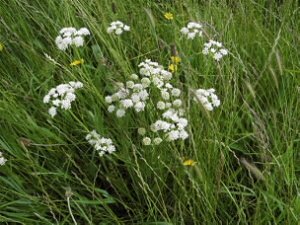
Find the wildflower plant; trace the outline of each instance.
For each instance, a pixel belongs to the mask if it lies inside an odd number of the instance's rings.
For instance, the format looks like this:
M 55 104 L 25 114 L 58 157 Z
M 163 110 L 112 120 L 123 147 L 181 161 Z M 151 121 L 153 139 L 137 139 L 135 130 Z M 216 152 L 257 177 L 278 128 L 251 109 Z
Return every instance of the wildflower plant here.
M 82 47 L 84 44 L 84 37 L 90 35 L 90 31 L 86 28 L 84 27 L 77 30 L 73 27 L 66 27 L 61 29 L 58 36 L 56 37 L 55 42 L 57 46 L 59 49 L 64 51 L 69 47 L 72 45 L 76 46 L 77 47 Z
M 69 64 L 71 65 L 69 66 L 77 66 L 83 64 L 84 64 L 84 59 L 77 59 L 79 60 L 75 60 Z
M 107 33 L 111 34 L 112 33 L 116 34 L 117 35 L 121 35 L 125 30 L 125 32 L 129 32 L 130 30 L 130 26 L 129 26 L 118 20 L 118 21 L 111 22 L 109 27 L 107 29 Z
M 98 151 L 100 157 L 101 157 L 105 154 L 111 154 L 116 151 L 116 147 L 114 145 L 112 140 L 108 138 L 103 137 L 100 135 L 94 130 L 93 129 L 86 137 L 86 139 L 90 145 L 92 145 L 95 150 Z
M 165 19 L 169 20 L 173 20 L 174 18 L 173 14 L 169 12 L 166 12 L 164 15 Z
M 164 138 L 169 141 L 181 139 L 184 140 L 189 136 L 185 129 L 188 124 L 188 120 L 184 117 L 185 111 L 183 108 L 183 103 L 180 98 L 181 92 L 178 88 L 174 88 L 170 82 L 172 78 L 172 73 L 164 69 L 162 65 L 149 59 L 139 64 L 139 76 L 134 73 L 131 77 L 137 81 L 130 80 L 123 84 L 119 84 L 119 88 L 117 92 L 112 95 L 106 96 L 105 101 L 109 104 L 108 111 L 112 112 L 116 111 L 116 116 L 120 117 L 124 116 L 127 109 L 134 108 L 136 112 L 144 111 L 147 101 L 150 97 L 155 106 L 160 118 L 150 125 L 150 130 L 155 133 L 155 142 L 153 139 L 153 144 L 160 144 Z M 152 143 L 150 137 L 143 137 L 143 145 L 149 145 Z M 155 93 L 159 92 L 159 98 L 150 96 L 150 93 Z M 138 132 L 144 134 L 146 132 Z
M 196 165 L 198 163 L 192 159 L 187 159 L 185 160 L 184 160 L 182 164 L 185 166 L 190 166 L 191 167 Z
M 171 71 L 173 73 L 177 71 L 178 70 L 178 66 L 181 61 L 181 58 L 177 56 L 171 56 L 171 65 L 170 63 L 168 67 L 169 71 Z
M 51 106 L 48 111 L 52 118 L 53 117 L 58 114 L 57 113 L 57 108 L 60 108 L 65 110 L 69 110 L 71 107 L 71 103 L 76 100 L 75 90 L 83 87 L 83 83 L 79 82 L 72 81 L 66 84 L 61 84 L 54 88 L 50 89 L 50 91 L 44 96 L 43 101 L 46 104 L 51 104 Z

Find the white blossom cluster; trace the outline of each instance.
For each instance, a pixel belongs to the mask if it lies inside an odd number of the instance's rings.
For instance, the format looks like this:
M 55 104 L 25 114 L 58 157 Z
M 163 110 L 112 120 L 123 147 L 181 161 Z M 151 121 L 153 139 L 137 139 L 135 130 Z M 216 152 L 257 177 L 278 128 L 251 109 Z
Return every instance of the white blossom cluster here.
M 216 108 L 219 107 L 221 102 L 220 101 L 218 97 L 215 93 L 215 89 L 211 88 L 212 89 L 206 89 L 208 90 L 202 89 L 198 89 L 194 91 L 195 95 L 194 100 L 201 103 L 205 109 L 209 111 L 213 111 L 215 107 Z
M 119 88 L 117 92 L 110 96 L 110 95 L 105 97 L 105 99 L 106 103 L 110 104 L 108 107 L 108 111 L 111 113 L 115 111 L 117 117 L 123 117 L 125 114 L 127 109 L 132 108 L 137 112 L 139 112 L 144 111 L 145 105 L 146 107 L 146 102 L 149 97 L 149 94 L 147 89 L 149 86 L 151 82 L 148 78 L 146 79 L 141 79 L 141 80 L 137 82 L 133 81 L 138 79 L 137 75 L 133 74 L 131 77 L 134 79 L 127 81 L 125 85 L 123 83 L 119 83 Z
M 110 26 L 107 28 L 107 32 L 109 33 L 113 33 L 117 35 L 121 35 L 124 31 L 130 31 L 130 26 L 127 25 L 120 21 L 113 21 L 115 22 L 111 22 Z
M 86 140 L 87 140 L 89 144 L 93 146 L 95 150 L 99 151 L 99 156 L 103 156 L 106 153 L 111 154 L 116 151 L 116 149 L 111 139 L 100 136 L 95 130 L 93 130 L 86 136 Z
M 121 83 L 118 84 L 118 91 L 111 95 L 106 96 L 105 99 L 106 103 L 109 104 L 108 109 L 109 112 L 116 112 L 116 117 L 122 117 L 126 114 L 126 110 L 133 107 L 135 111 L 138 112 L 144 111 L 146 103 L 149 98 L 149 88 L 151 84 L 159 88 L 163 87 L 165 80 L 171 79 L 172 75 L 171 73 L 163 69 L 163 67 L 156 62 L 152 62 L 152 61 L 148 59 L 143 62 L 139 64 L 140 70 L 140 74 L 142 78 L 135 74 L 131 74 L 131 80 L 127 81 L 125 84 Z
M 66 27 L 61 29 L 58 36 L 56 37 L 55 42 L 58 48 L 61 50 L 65 51 L 69 46 L 74 45 L 77 47 L 79 47 L 83 46 L 84 42 L 84 36 L 90 35 L 90 31 L 86 28 L 84 27 L 77 30 L 73 27 Z
M 210 41 L 204 44 L 204 48 L 202 52 L 205 55 L 212 55 L 215 60 L 218 61 L 224 56 L 228 54 L 228 50 L 223 47 L 222 43 L 212 40 L 210 40 Z
M 165 138 L 169 141 L 173 141 L 179 139 L 185 139 L 188 137 L 188 133 L 185 130 L 186 125 L 187 127 L 188 121 L 184 117 L 184 110 L 182 107 L 182 102 L 180 98 L 181 92 L 178 88 L 174 88 L 169 82 L 172 77 L 171 73 L 163 69 L 163 67 L 156 62 L 152 62 L 151 60 L 147 59 L 146 61 L 139 64 L 140 70 L 140 74 L 144 76 L 149 77 L 155 87 L 159 89 L 161 97 L 156 104 L 157 109 L 162 112 L 162 120 L 160 119 L 150 125 L 151 131 L 156 132 L 161 131 L 165 133 Z M 143 139 L 143 145 L 149 145 L 151 142 L 151 140 L 148 136 Z M 153 144 L 159 144 L 162 140 L 159 136 L 153 139 Z
M 188 123 L 187 119 L 184 116 L 184 110 L 182 107 L 182 102 L 180 98 L 181 92 L 178 88 L 174 88 L 169 82 L 173 75 L 168 71 L 164 70 L 164 68 L 156 62 L 155 62 L 148 59 L 139 64 L 139 73 L 141 78 L 135 74 L 131 75 L 131 80 L 126 82 L 126 84 L 120 84 L 117 92 L 112 95 L 106 96 L 105 101 L 109 104 L 108 109 L 109 112 L 116 112 L 117 117 L 121 117 L 125 115 L 127 108 L 134 108 L 136 112 L 144 111 L 146 105 L 149 98 L 150 88 L 157 89 L 160 93 L 160 97 L 157 101 L 153 100 L 158 110 L 161 111 L 162 120 L 160 119 L 151 125 L 151 131 L 157 133 L 161 131 L 165 133 L 164 138 L 170 141 L 173 141 L 179 139 L 185 139 L 189 136 L 185 129 Z M 144 145 L 159 144 L 163 141 L 161 137 L 155 137 L 152 142 L 151 137 L 144 137 L 143 142 Z M 140 130 L 139 133 L 144 133 L 146 132 Z
M 5 165 L 6 161 L 7 161 L 4 157 L 1 151 L 0 154 L 0 166 L 1 166 Z
M 66 84 L 61 84 L 54 88 L 50 89 L 50 90 L 47 95 L 44 96 L 43 101 L 46 104 L 50 103 L 52 105 L 49 109 L 48 112 L 53 118 L 57 113 L 57 108 L 61 108 L 62 109 L 67 110 L 71 108 L 71 103 L 76 99 L 75 90 L 83 87 L 83 83 L 79 82 L 72 81 Z
M 180 30 L 182 34 L 186 35 L 188 39 L 194 39 L 196 37 L 202 37 L 203 35 L 202 26 L 203 28 L 202 24 L 195 22 L 189 22 L 186 27 L 184 27 Z
M 139 72 L 141 75 L 142 76 L 149 77 L 152 82 L 156 87 L 161 88 L 164 84 L 164 82 L 170 80 L 172 77 L 172 73 L 166 70 L 164 70 L 163 66 L 160 65 L 156 62 L 151 61 L 150 59 L 146 59 L 146 60 L 138 65 L 139 69 L 140 68 Z
M 188 124 L 188 120 L 184 117 L 185 113 L 183 106 L 182 100 L 180 99 L 181 91 L 178 89 L 173 87 L 170 83 L 166 83 L 162 89 L 161 87 L 161 99 L 157 102 L 156 106 L 158 110 L 162 111 L 162 119 L 158 119 L 155 123 L 151 124 L 150 128 L 152 132 L 157 132 L 161 131 L 161 132 L 165 133 L 165 137 L 167 141 L 174 141 L 180 139 L 185 140 L 189 135 L 185 129 Z

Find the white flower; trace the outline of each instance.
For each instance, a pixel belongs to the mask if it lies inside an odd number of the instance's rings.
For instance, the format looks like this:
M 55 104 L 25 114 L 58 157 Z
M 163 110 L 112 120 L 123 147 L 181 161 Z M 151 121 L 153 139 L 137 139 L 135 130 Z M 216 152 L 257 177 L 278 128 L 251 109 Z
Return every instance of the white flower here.
M 130 27 L 128 25 L 124 25 L 123 29 L 125 30 L 123 31 L 130 31 Z
M 141 82 L 144 88 L 148 87 L 151 83 L 150 79 L 145 77 L 141 79 Z
M 121 35 L 123 32 L 124 31 L 120 28 L 117 28 L 115 31 L 116 36 L 117 35 Z
M 119 98 L 119 94 L 117 93 L 116 93 L 111 96 L 112 100 L 113 101 L 117 101 L 121 98 Z
M 67 92 L 65 98 L 71 102 L 75 100 L 76 99 L 76 95 L 74 93 L 70 92 L 68 94 Z
M 132 101 L 135 103 L 139 102 L 140 101 L 140 97 L 138 93 L 133 93 L 131 96 Z
M 72 44 L 72 38 L 70 37 L 64 37 L 66 38 L 62 39 L 62 43 L 66 46 L 68 46 Z
M 48 112 L 52 118 L 53 117 L 57 114 L 57 108 L 55 107 L 50 107 L 48 111 Z
M 174 87 L 169 83 L 166 83 L 165 86 L 166 88 L 171 89 Z M 177 90 L 179 90 L 178 88 Z M 175 87 L 175 89 L 176 89 L 176 88 Z
M 108 112 L 112 113 L 115 109 L 115 106 L 113 105 L 109 105 L 108 108 Z
M 138 128 L 138 134 L 143 136 L 144 135 L 146 134 L 146 129 L 142 127 L 140 128 Z
M 43 103 L 49 103 L 50 101 L 50 95 L 48 94 L 49 95 L 45 95 L 43 99 Z
M 187 36 L 188 39 L 194 39 L 196 36 L 201 37 L 203 35 L 202 26 L 200 23 L 193 22 L 189 22 L 187 25 L 187 27 L 183 27 L 180 31 L 183 35 Z
M 4 157 L 1 151 L 0 154 L 0 166 L 6 165 L 5 164 L 7 161 Z
M 161 92 L 161 97 L 165 100 L 169 100 L 170 96 L 168 92 L 164 91 Z
M 188 138 L 189 135 L 188 134 L 185 130 L 180 130 L 179 133 L 179 138 L 182 138 L 180 139 L 185 140 L 187 138 Z
M 218 61 L 226 55 L 228 54 L 228 50 L 224 48 L 223 47 L 222 43 L 212 40 L 210 40 L 210 41 L 204 44 L 204 49 L 202 51 L 203 54 L 206 55 L 212 55 L 213 59 L 216 59 L 214 60 Z
M 165 103 L 162 101 L 158 101 L 157 104 L 157 108 L 161 110 L 164 110 L 166 107 Z
M 147 91 L 145 90 L 141 90 L 138 94 L 139 98 L 144 101 L 147 100 L 149 95 Z
M 133 74 L 129 77 L 133 80 L 135 80 L 139 79 L 138 75 L 137 74 Z
M 80 47 L 84 45 L 84 41 L 83 37 L 89 35 L 90 35 L 90 31 L 86 28 L 81 28 L 77 31 L 75 28 L 71 27 L 66 27 L 68 28 L 62 28 L 60 31 L 58 36 L 56 37 L 55 42 L 56 44 L 59 49 L 65 51 L 69 46 L 74 45 L 77 47 Z
M 107 29 L 107 33 L 112 33 L 115 29 L 115 27 L 108 27 Z
M 71 108 L 71 101 L 67 99 L 65 99 L 61 101 L 61 108 L 67 110 Z
M 150 127 L 153 132 L 156 132 L 162 130 L 165 132 L 169 130 L 171 128 L 171 124 L 165 121 L 161 120 L 157 120 L 156 122 L 151 125 L 151 127 Z
M 145 103 L 143 102 L 137 102 L 134 106 L 136 112 L 140 112 L 144 110 L 145 106 Z
M 86 139 L 90 145 L 92 145 L 95 150 L 99 152 L 99 156 L 103 156 L 106 153 L 110 154 L 116 151 L 116 149 L 111 139 L 102 137 L 94 130 L 87 134 Z
M 173 101 L 173 106 L 177 108 L 181 106 L 182 105 L 182 101 L 179 99 L 177 99 Z
M 188 33 L 187 38 L 190 39 L 194 39 L 196 35 L 196 33 L 194 32 L 190 32 L 192 33 Z
M 184 27 L 180 30 L 181 32 L 182 33 L 187 35 L 189 33 L 189 29 L 186 27 Z
M 116 116 L 120 118 L 124 116 L 126 112 L 125 111 L 124 109 L 118 109 L 116 112 Z
M 84 42 L 84 39 L 80 36 L 76 36 L 72 41 L 72 43 L 77 47 L 79 47 L 83 46 Z
M 126 100 L 122 100 L 121 103 L 123 106 L 123 107 L 127 109 L 128 108 L 132 107 L 133 105 L 133 101 L 130 99 L 124 99 Z
M 129 88 L 133 88 L 135 84 L 133 81 L 127 81 L 126 83 L 126 87 Z
M 158 137 L 154 138 L 153 142 L 155 145 L 159 145 L 162 141 L 162 139 Z
M 57 107 L 67 110 L 71 108 L 71 103 L 76 100 L 75 90 L 84 86 L 81 82 L 76 82 L 72 81 L 66 84 L 61 84 L 51 89 L 50 90 L 44 97 L 43 101 L 45 104 L 49 104 L 53 105 L 49 108 L 48 113 L 49 113 L 51 117 L 53 117 L 58 114 L 57 113 Z
M 119 21 L 113 21 L 115 22 L 111 22 L 110 26 L 107 28 L 107 32 L 110 34 L 111 33 L 115 33 L 117 35 L 121 35 L 125 30 L 125 32 L 129 32 L 130 31 L 130 27 L 129 26 L 124 24 L 123 22 Z
M 169 141 L 173 141 L 179 139 L 179 131 L 177 130 L 173 130 L 168 133 L 168 138 L 167 136 L 168 140 Z
M 148 137 L 144 137 L 143 140 L 143 145 L 150 145 L 151 143 L 151 139 Z
M 175 88 L 171 90 L 171 92 L 172 96 L 177 97 L 179 97 L 181 93 L 181 91 L 177 88 Z
M 109 104 L 113 102 L 111 101 L 113 101 L 111 96 L 106 96 L 105 98 L 105 102 Z
M 57 107 L 61 104 L 61 100 L 60 99 L 56 99 L 52 101 L 52 104 Z
M 85 36 L 90 35 L 90 32 L 87 28 L 83 27 L 85 28 L 80 28 L 77 32 L 76 34 L 80 36 Z
M 166 108 L 170 108 L 172 105 L 170 102 L 166 102 Z
M 215 93 L 215 89 L 212 88 L 207 90 L 203 89 L 199 89 L 195 91 L 195 96 L 194 100 L 201 103 L 204 107 L 206 110 L 211 111 L 220 106 L 220 102 L 221 103 L 218 97 Z

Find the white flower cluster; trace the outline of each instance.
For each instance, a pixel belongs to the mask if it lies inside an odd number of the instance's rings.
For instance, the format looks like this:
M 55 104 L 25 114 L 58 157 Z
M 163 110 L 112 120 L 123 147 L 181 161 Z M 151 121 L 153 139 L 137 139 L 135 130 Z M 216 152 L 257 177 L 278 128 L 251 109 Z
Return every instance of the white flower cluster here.
M 61 50 L 65 51 L 69 46 L 74 45 L 77 47 L 79 47 L 83 46 L 84 42 L 84 36 L 90 35 L 90 31 L 86 28 L 80 28 L 79 30 L 75 30 L 77 29 L 73 27 L 66 27 L 61 29 L 58 36 L 56 37 L 55 42 L 58 48 Z
M 204 107 L 205 109 L 209 111 L 213 111 L 215 107 L 216 108 L 219 107 L 221 102 L 220 101 L 218 97 L 215 93 L 215 89 L 212 88 L 207 90 L 203 89 L 199 89 L 195 90 L 195 95 L 194 100 L 201 103 Z
M 108 138 L 102 137 L 94 130 L 93 130 L 86 136 L 86 140 L 87 140 L 89 144 L 93 146 L 95 150 L 99 151 L 99 156 L 103 156 L 106 153 L 110 154 L 116 151 L 116 149 L 114 145 L 113 144 L 112 140 Z
M 188 133 L 184 130 L 188 123 L 184 117 L 184 110 L 182 107 L 182 102 L 180 98 L 181 92 L 179 89 L 175 88 L 168 82 L 172 77 L 171 73 L 163 69 L 163 67 L 156 62 L 152 62 L 151 60 L 147 59 L 146 61 L 139 64 L 140 70 L 140 74 L 144 76 L 149 77 L 155 87 L 159 89 L 161 94 L 161 98 L 156 104 L 157 110 L 163 111 L 162 116 L 164 120 L 158 120 L 151 125 L 151 131 L 155 132 L 162 131 L 166 134 L 166 139 L 169 141 L 173 141 L 179 139 L 185 139 L 188 137 Z M 160 137 L 156 137 L 153 141 L 154 144 L 158 144 L 162 141 Z M 149 144 L 149 139 L 151 144 L 151 139 L 146 137 L 142 140 L 145 145 Z
M 125 114 L 127 109 L 132 108 L 134 108 L 136 112 L 139 112 L 144 111 L 145 105 L 146 107 L 146 102 L 149 97 L 148 91 L 147 89 L 149 86 L 151 82 L 147 77 L 147 79 L 143 79 L 139 82 L 135 83 L 133 80 L 138 78 L 137 74 L 136 76 L 134 73 L 131 77 L 134 79 L 129 81 L 127 81 L 125 85 L 123 83 L 119 83 L 119 88 L 117 92 L 110 96 L 106 96 L 105 99 L 106 103 L 111 104 L 108 106 L 108 110 L 110 113 L 116 111 L 116 116 L 119 117 L 123 117 Z
M 195 22 L 189 22 L 186 27 L 184 27 L 180 30 L 182 34 L 186 35 L 188 39 L 193 39 L 198 36 L 198 37 L 202 37 L 203 36 L 202 25 L 202 24 Z
M 119 21 L 115 21 L 114 23 L 113 21 L 107 29 L 107 32 L 110 33 L 115 33 L 116 35 L 120 35 L 125 31 L 130 31 L 130 27 L 129 26 L 124 24 L 123 22 Z
M 7 160 L 3 157 L 3 156 L 2 152 L 0 152 L 0 166 L 6 165 L 5 164 Z
M 163 69 L 163 66 L 160 65 L 156 62 L 151 61 L 150 59 L 146 59 L 146 60 L 138 65 L 140 74 L 143 76 L 149 77 L 153 83 L 156 87 L 161 88 L 164 84 L 164 82 L 170 80 L 172 77 L 172 73 Z
M 134 74 L 131 75 L 131 80 L 127 81 L 125 84 L 121 83 L 118 84 L 119 88 L 117 92 L 112 95 L 106 96 L 105 99 L 106 103 L 110 104 L 107 111 L 112 112 L 116 111 L 116 117 L 122 117 L 126 114 L 126 110 L 130 108 L 134 108 L 137 113 L 145 110 L 146 103 L 149 98 L 149 88 L 152 83 L 157 87 L 160 88 L 164 85 L 164 81 L 171 79 L 172 75 L 171 73 L 163 69 L 163 67 L 156 62 L 152 62 L 151 60 L 147 59 L 146 61 L 139 64 L 140 70 L 140 75 L 142 76 L 141 80 L 138 75 Z
M 224 56 L 228 54 L 228 50 L 223 47 L 222 43 L 212 40 L 210 40 L 210 41 L 204 44 L 204 48 L 202 52 L 205 55 L 211 54 L 216 61 L 218 61 Z
M 189 135 L 185 129 L 188 124 L 188 120 L 184 117 L 185 111 L 182 106 L 182 102 L 180 98 L 181 92 L 179 89 L 175 88 L 167 82 L 161 90 L 161 100 L 157 102 L 157 109 L 162 111 L 162 119 L 157 120 L 155 123 L 151 124 L 151 131 L 156 132 L 161 131 L 165 133 L 166 139 L 168 141 L 172 141 L 180 139 L 185 140 Z
M 76 82 L 72 81 L 66 84 L 61 84 L 54 88 L 50 89 L 50 90 L 47 95 L 44 96 L 43 101 L 46 104 L 50 103 L 53 105 L 49 108 L 48 112 L 53 118 L 57 113 L 57 108 L 59 107 L 62 109 L 67 110 L 71 108 L 71 103 L 76 99 L 75 90 L 83 87 L 83 84 L 80 82 Z

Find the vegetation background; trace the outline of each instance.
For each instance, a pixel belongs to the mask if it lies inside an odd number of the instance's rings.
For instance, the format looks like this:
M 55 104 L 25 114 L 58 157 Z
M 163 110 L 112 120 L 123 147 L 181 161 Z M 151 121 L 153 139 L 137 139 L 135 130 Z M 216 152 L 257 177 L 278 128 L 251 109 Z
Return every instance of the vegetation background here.
M 0 41 L 4 47 L 0 54 L 0 124 L 0 150 L 8 160 L 0 169 L 0 224 L 139 224 L 152 225 L 193 224 L 300 224 L 300 174 L 299 131 L 300 61 L 299 44 L 300 18 L 298 1 L 246 0 L 176 0 L 172 1 L 122 0 L 0 0 Z M 143 146 L 136 128 L 148 126 L 156 112 L 150 109 L 141 114 L 128 113 L 125 118 L 117 119 L 115 115 L 107 113 L 104 97 L 112 91 L 114 81 L 127 81 L 129 74 L 138 72 L 137 64 L 149 57 L 167 67 L 170 62 L 171 46 L 175 46 L 182 61 L 175 75 L 174 84 L 183 88 L 215 88 L 222 102 L 221 107 L 209 114 L 193 103 L 188 92 L 184 91 L 189 121 L 190 138 L 184 142 L 168 143 L 155 147 Z M 53 120 L 47 113 L 48 107 L 42 101 L 44 95 L 54 86 L 72 80 L 83 81 L 84 89 L 80 90 L 71 111 L 61 112 Z M 205 39 L 187 40 L 181 36 L 179 30 L 191 20 L 205 23 L 212 38 L 224 43 L 231 53 L 218 64 L 201 53 Z M 60 29 L 67 26 L 88 27 L 92 34 L 84 48 L 63 52 L 57 49 L 54 41 Z M 84 139 L 88 131 L 94 129 L 115 141 L 118 150 L 115 154 L 100 158 Z M 120 20 L 131 26 L 131 31 L 118 37 L 107 34 L 106 29 L 110 22 Z M 198 163 L 194 166 L 183 166 L 182 159 L 192 159 Z M 70 62 L 82 58 L 85 62 L 82 66 L 70 67 Z M 164 12 L 173 12 L 174 20 L 165 20 Z M 60 64 L 55 65 L 45 58 L 45 52 Z

